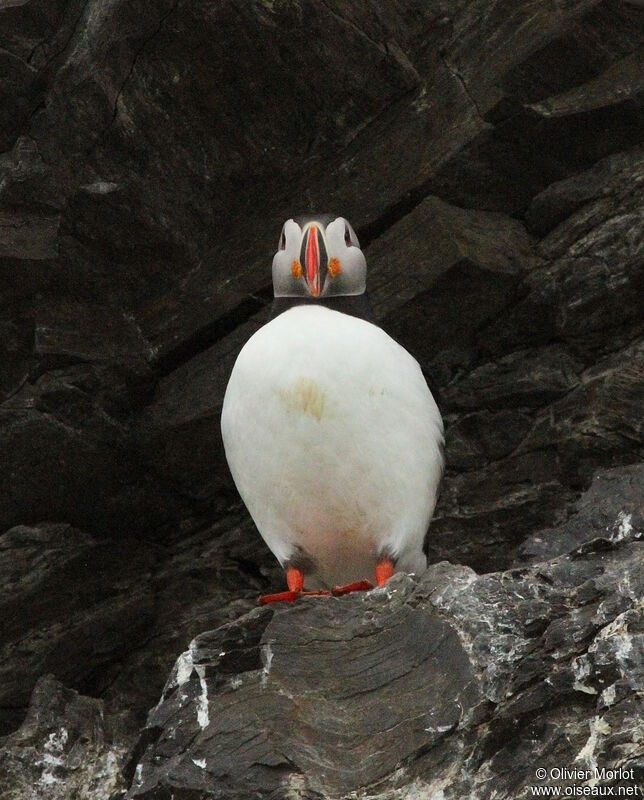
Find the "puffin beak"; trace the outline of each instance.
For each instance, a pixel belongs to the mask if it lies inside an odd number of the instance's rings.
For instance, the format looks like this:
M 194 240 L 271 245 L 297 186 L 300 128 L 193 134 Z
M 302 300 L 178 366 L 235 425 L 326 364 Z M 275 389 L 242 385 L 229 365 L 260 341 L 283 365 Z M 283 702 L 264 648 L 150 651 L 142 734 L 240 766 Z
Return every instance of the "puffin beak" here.
M 316 225 L 312 224 L 307 230 L 303 238 L 301 249 L 301 261 L 304 265 L 304 269 L 306 280 L 310 294 L 315 297 L 319 297 L 321 288 L 320 281 L 320 265 L 321 261 L 319 232 Z

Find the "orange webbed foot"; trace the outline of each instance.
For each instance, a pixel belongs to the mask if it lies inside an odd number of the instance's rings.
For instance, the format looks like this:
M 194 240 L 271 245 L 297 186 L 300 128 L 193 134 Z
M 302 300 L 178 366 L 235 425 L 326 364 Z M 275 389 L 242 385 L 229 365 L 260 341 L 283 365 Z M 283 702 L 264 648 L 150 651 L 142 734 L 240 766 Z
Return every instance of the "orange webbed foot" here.
M 372 583 L 367 580 L 362 580 L 339 586 L 334 586 L 331 593 L 335 596 L 339 596 L 358 591 L 367 591 L 374 588 Z
M 265 595 L 258 597 L 258 605 L 265 605 L 276 602 L 293 602 L 304 596 L 329 596 L 330 592 L 328 590 L 296 591 L 289 590 L 278 593 Z
M 277 602 L 293 602 L 299 598 L 300 593 L 290 590 L 272 594 L 263 595 L 258 598 L 258 605 L 265 605 Z
M 304 575 L 299 569 L 289 566 L 286 570 L 286 576 L 289 589 L 282 592 L 260 596 L 257 603 L 264 605 L 276 602 L 293 602 L 303 596 L 329 596 L 329 590 L 320 590 L 304 591 Z
M 376 580 L 379 587 L 383 586 L 386 582 L 395 572 L 395 566 L 393 561 L 389 558 L 385 558 L 377 563 L 375 573 L 376 571 Z

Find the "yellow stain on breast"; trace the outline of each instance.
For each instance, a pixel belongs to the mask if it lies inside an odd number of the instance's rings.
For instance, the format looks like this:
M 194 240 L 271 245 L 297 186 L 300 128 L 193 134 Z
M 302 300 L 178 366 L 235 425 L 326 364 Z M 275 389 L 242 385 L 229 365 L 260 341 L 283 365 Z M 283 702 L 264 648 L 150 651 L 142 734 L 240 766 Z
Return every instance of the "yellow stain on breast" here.
M 300 414 L 304 415 L 308 414 L 314 418 L 319 422 L 323 415 L 326 396 L 325 392 L 319 387 L 314 379 L 302 377 L 296 380 L 292 385 L 285 389 L 279 389 L 279 395 L 284 405 L 290 413 Z

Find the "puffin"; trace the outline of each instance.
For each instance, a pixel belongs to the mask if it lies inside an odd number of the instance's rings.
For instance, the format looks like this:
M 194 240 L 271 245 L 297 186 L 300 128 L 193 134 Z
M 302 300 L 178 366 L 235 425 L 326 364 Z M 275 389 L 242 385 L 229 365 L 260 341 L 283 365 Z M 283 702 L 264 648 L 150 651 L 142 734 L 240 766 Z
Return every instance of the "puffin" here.
M 295 600 L 306 595 L 338 595 L 381 587 L 397 571 L 420 574 L 427 566 L 424 543 L 437 498 L 444 466 L 444 431 L 441 413 L 418 361 L 374 322 L 366 292 L 366 260 L 353 227 L 342 215 L 318 215 L 293 217 L 283 225 L 272 267 L 274 299 L 269 320 L 244 344 L 233 367 L 222 404 L 221 429 L 226 458 L 236 487 L 261 536 L 284 569 L 288 590 L 259 597 L 260 604 Z

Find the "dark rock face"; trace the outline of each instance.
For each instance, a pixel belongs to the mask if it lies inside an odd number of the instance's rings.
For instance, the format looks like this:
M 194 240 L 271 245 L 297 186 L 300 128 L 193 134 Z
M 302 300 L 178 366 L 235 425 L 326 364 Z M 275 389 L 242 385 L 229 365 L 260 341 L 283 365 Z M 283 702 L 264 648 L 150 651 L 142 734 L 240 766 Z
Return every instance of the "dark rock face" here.
M 5 729 L 22 716 L 37 678 L 44 673 L 54 673 L 67 684 L 101 691 L 115 657 L 120 658 L 141 644 L 154 611 L 151 593 L 146 590 L 150 577 L 152 558 L 141 548 L 124 547 L 114 542 L 95 542 L 87 535 L 64 524 L 52 524 L 35 527 L 18 526 L 0 536 L 0 573 L 2 577 L 2 655 L 0 704 L 3 708 Z
M 223 514 L 218 524 L 166 547 L 140 541 L 96 539 L 63 523 L 15 527 L 0 536 L 0 598 L 2 650 L 0 701 L 3 713 L 0 735 L 14 729 L 24 715 L 31 691 L 39 675 L 50 672 L 75 689 L 104 698 L 107 710 L 114 715 L 113 724 L 125 735 L 135 733 L 148 707 L 158 700 L 160 682 L 185 640 L 187 630 L 195 635 L 216 620 L 222 624 L 253 608 L 257 594 L 269 583 L 260 570 L 267 557 L 264 547 L 257 547 L 237 517 Z M 265 573 L 277 582 L 279 570 Z
M 247 759 L 250 785 L 300 797 L 346 792 L 378 780 L 392 797 L 426 796 L 433 766 L 394 775 L 389 745 L 411 764 L 439 756 L 430 721 L 405 723 L 421 690 L 447 726 L 455 698 L 473 714 L 453 730 L 465 774 L 448 782 L 484 793 L 474 762 L 499 775 L 493 753 L 506 758 L 515 730 L 490 702 L 454 606 L 443 614 L 430 600 L 428 582 L 470 586 L 484 606 L 488 582 L 525 588 L 519 569 L 527 569 L 555 615 L 561 612 L 555 591 L 543 588 L 536 563 L 568 564 L 565 555 L 608 528 L 615 541 L 601 558 L 620 558 L 633 531 L 641 530 L 644 285 L 642 60 L 644 13 L 641 4 L 609 0 L 395 3 L 244 1 L 199 4 L 162 0 L 140 4 L 114 0 L 11 0 L 0 4 L 0 716 L 0 735 L 17 736 L 37 680 L 46 672 L 102 708 L 119 747 L 132 745 L 178 653 L 202 631 L 220 631 L 194 641 L 207 675 L 254 673 L 255 665 L 222 667 L 207 648 L 221 636 L 248 636 L 249 660 L 293 621 L 273 668 L 292 666 L 301 615 L 323 614 L 315 625 L 355 639 L 358 607 L 373 611 L 369 638 L 428 667 L 412 671 L 409 698 L 373 731 L 350 729 L 346 761 L 335 763 L 321 741 L 298 756 L 302 777 L 279 760 L 282 746 L 264 739 Z M 452 676 L 440 672 L 437 651 L 397 639 L 382 596 L 279 610 L 271 617 L 252 610 L 256 594 L 281 585 L 282 575 L 240 505 L 223 458 L 218 422 L 226 379 L 242 344 L 266 320 L 271 296 L 270 261 L 282 221 L 297 212 L 328 210 L 346 215 L 356 226 L 369 263 L 369 290 L 378 321 L 434 373 L 447 426 L 448 468 L 429 543 L 430 562 L 443 562 L 416 586 L 399 581 L 391 610 L 418 636 L 445 642 Z M 553 727 L 581 721 L 569 741 L 585 745 L 592 695 L 574 690 L 533 706 L 534 737 L 542 747 L 567 748 Z M 7 738 L 13 795 L 40 779 Z M 564 630 L 586 613 L 580 596 L 562 589 Z M 210 752 L 207 763 L 233 797 L 241 785 Z M 599 674 L 618 657 L 599 643 L 587 662 Z M 321 731 L 352 713 L 350 704 L 316 720 Z M 592 581 L 599 550 L 574 556 Z M 332 647 L 317 656 L 334 660 L 349 685 L 348 667 Z M 191 747 L 167 747 L 162 759 L 183 761 Z M 515 613 L 512 594 L 501 594 L 499 613 Z M 329 765 L 305 768 L 319 746 Z M 170 728 L 157 719 L 144 745 Z M 226 685 L 215 678 L 209 697 L 224 697 Z M 556 652 L 532 637 L 539 659 Z M 630 736 L 628 724 L 611 717 L 610 728 Z M 594 744 L 614 737 L 593 727 Z M 310 690 L 300 681 L 291 693 L 306 698 Z M 533 762 L 523 738 L 515 752 Z M 512 626 L 530 626 L 517 610 Z M 192 698 L 195 675 L 182 686 Z

